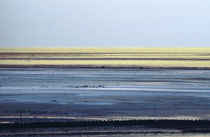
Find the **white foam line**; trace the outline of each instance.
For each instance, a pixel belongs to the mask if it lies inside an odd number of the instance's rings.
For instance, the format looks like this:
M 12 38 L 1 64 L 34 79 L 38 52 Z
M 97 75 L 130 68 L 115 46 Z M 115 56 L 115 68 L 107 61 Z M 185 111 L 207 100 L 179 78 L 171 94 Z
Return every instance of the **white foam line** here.
M 29 88 L 19 87 L 9 88 L 1 87 L 0 90 L 21 90 L 19 89 L 26 90 L 30 90 L 32 91 L 27 91 L 17 92 L 20 93 L 28 93 L 33 92 L 34 94 L 34 90 L 49 90 L 49 92 L 58 93 L 68 93 L 70 89 L 71 90 L 75 90 L 73 91 L 78 90 L 83 91 L 87 90 L 87 91 L 91 90 L 94 91 L 101 90 L 105 91 L 109 90 L 114 91 L 147 91 L 164 92 L 210 92 L 210 90 L 198 89 L 173 89 L 151 88 Z M 0 91 L 0 94 L 5 93 L 10 93 L 10 92 L 14 93 L 14 91 Z M 61 91 L 63 90 L 68 90 L 66 91 Z M 46 91 L 45 92 L 46 94 Z
M 81 117 L 65 116 L 23 116 L 20 118 L 37 119 L 66 119 L 79 120 L 83 119 L 81 120 L 130 120 L 134 119 L 139 120 L 162 120 L 166 119 L 173 120 L 201 120 L 201 118 L 200 117 L 192 116 L 179 116 L 163 117 L 150 117 L 138 116 L 140 117 L 136 116 L 137 117 L 133 116 L 117 116 L 105 117 L 107 116 L 103 117 Z M 19 116 L 0 116 L 1 119 L 12 119 L 17 118 L 17 119 L 21 117 Z

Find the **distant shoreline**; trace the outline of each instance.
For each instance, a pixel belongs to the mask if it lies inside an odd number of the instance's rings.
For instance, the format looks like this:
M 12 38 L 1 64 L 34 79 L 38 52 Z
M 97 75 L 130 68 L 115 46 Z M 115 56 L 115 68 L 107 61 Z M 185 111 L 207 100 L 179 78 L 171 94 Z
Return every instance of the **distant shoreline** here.
M 111 68 L 122 69 L 126 68 L 137 69 L 183 69 L 210 70 L 210 48 L 146 48 L 141 48 L 137 49 L 133 48 L 118 48 L 120 49 L 112 48 L 108 49 L 88 48 L 78 49 L 74 48 L 66 49 L 52 49 L 54 48 L 42 49 L 43 48 L 38 49 L 32 48 L 33 49 L 16 48 L 10 49 L 4 48 L 0 48 L 0 68 L 21 68 L 19 67 L 26 68 Z

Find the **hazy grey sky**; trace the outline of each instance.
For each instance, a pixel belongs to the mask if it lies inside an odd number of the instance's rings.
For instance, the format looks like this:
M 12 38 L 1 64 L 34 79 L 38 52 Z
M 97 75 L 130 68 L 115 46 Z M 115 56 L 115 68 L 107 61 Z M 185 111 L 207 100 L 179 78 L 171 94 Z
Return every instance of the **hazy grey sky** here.
M 0 47 L 177 47 L 210 47 L 210 0 L 0 0 Z

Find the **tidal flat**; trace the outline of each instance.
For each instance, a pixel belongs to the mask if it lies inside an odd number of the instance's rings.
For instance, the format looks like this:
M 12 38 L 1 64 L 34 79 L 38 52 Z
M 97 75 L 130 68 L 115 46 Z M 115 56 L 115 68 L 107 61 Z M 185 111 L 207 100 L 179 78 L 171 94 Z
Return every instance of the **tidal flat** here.
M 117 68 L 0 68 L 0 124 L 9 123 L 64 122 L 89 121 L 100 120 L 98 121 L 116 120 L 162 120 L 166 119 L 171 120 L 210 120 L 210 70 L 206 69 L 171 69 L 162 68 L 158 69 L 124 68 L 123 69 Z M 35 129 L 5 129 L 0 131 L 0 136 L 27 136 L 31 135 L 38 136 L 66 136 L 70 135 L 75 136 L 165 136 L 196 136 L 204 135 L 208 136 L 209 134 L 198 133 L 194 134 L 188 132 L 183 134 L 180 130 L 164 128 L 157 129 L 157 128 L 136 127 L 123 125 L 126 127 L 120 127 L 116 126 L 96 128 L 57 128 L 54 130 L 50 128 Z M 23 130 L 28 132 L 22 132 Z
M 70 119 L 81 118 L 87 119 L 92 117 L 99 118 L 130 118 L 142 118 L 146 117 L 151 118 L 155 117 L 160 118 L 162 117 L 175 118 L 210 119 L 210 70 L 184 70 L 162 69 L 104 69 L 82 68 L 78 69 L 60 68 L 0 68 L 0 114 L 2 118 L 8 116 L 12 117 L 19 116 L 20 111 L 23 117 L 46 117 L 50 116 L 59 118 L 63 116 Z

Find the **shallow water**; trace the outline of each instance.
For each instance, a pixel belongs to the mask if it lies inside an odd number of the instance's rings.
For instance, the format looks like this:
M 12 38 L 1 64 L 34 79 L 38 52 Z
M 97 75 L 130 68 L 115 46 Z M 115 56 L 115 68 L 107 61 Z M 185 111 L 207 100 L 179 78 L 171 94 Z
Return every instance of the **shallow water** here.
M 188 115 L 187 110 L 189 114 L 201 117 L 208 117 L 210 109 L 210 70 L 184 70 L 162 69 L 83 69 L 39 68 L 2 68 L 0 71 L 0 103 L 37 103 L 69 105 L 80 105 L 89 107 L 92 106 L 109 107 L 111 112 L 117 108 L 124 112 L 122 114 L 130 115 L 133 110 L 133 115 L 140 115 L 145 111 L 154 112 L 154 114 L 159 116 L 161 111 L 166 113 L 161 115 L 165 115 L 168 113 L 176 115 Z M 97 111 L 96 115 L 100 113 Z

